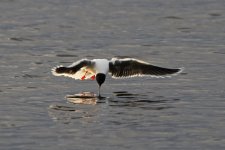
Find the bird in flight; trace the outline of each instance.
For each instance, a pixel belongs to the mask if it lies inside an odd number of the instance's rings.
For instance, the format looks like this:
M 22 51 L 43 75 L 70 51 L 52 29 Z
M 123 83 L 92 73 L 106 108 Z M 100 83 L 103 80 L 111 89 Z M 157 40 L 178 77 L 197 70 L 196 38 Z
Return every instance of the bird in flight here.
M 82 59 L 66 67 L 62 66 L 59 66 L 52 68 L 52 74 L 56 76 L 64 76 L 69 77 L 80 80 L 86 80 L 90 79 L 92 80 L 96 80 L 99 86 L 98 95 L 100 97 L 101 97 L 100 92 L 101 85 L 105 82 L 106 76 L 108 74 L 110 74 L 114 79 L 120 78 L 139 77 L 146 76 L 159 78 L 170 77 L 174 75 L 176 75 L 182 72 L 184 68 L 173 69 L 169 68 L 165 68 L 156 66 L 144 61 L 132 58 L 125 58 L 121 59 L 117 58 L 112 58 L 111 60 L 103 59 L 92 59 L 94 60 L 86 59 Z

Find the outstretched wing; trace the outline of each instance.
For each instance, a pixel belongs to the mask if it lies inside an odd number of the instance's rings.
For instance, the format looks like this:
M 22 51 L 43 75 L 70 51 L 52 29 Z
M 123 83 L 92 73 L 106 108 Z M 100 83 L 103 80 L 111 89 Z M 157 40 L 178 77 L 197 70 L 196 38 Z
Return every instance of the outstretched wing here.
M 127 77 L 142 76 L 147 76 L 154 77 L 158 78 L 169 77 L 172 75 L 175 75 L 181 72 L 182 72 L 183 69 L 182 68 L 178 69 L 162 68 L 162 67 L 155 66 L 143 61 L 131 58 L 127 58 L 121 59 L 114 58 L 110 61 L 109 66 L 109 73 L 115 78 Z
M 76 79 L 84 80 L 85 79 L 89 79 L 94 77 L 95 73 L 91 71 L 91 68 L 93 68 L 94 62 L 90 61 L 92 60 L 85 59 L 81 59 L 83 60 L 80 60 L 67 67 L 62 66 L 54 67 L 52 70 L 52 74 L 56 76 L 65 76 L 70 77 Z

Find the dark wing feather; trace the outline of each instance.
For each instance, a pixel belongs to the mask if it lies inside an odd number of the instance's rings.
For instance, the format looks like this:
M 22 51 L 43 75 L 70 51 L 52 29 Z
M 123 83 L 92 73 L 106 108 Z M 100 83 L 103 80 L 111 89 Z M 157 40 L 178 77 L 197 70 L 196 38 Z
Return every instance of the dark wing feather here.
M 144 62 L 140 60 L 127 58 L 128 59 L 116 59 L 112 60 L 109 64 L 109 74 L 110 72 L 112 76 L 116 78 L 123 77 L 130 77 L 135 76 L 148 75 L 154 77 L 160 77 L 172 75 L 181 72 L 181 69 L 174 69 L 164 68 L 152 65 L 146 62 Z
M 67 67 L 63 67 L 63 66 L 56 67 L 52 69 L 52 73 L 57 76 L 61 74 L 65 74 L 72 75 L 76 73 L 78 71 L 83 67 L 87 66 L 91 66 L 92 64 L 93 63 L 89 60 L 87 59 L 83 59 L 81 60 L 80 60 Z

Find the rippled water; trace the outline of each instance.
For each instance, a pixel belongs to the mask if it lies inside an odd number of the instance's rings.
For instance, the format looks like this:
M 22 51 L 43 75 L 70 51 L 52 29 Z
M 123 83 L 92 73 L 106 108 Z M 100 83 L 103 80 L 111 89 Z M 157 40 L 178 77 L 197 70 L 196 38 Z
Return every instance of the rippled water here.
M 0 0 L 0 7 L 0 97 L 0 150 L 27 149 L 47 150 L 69 149 L 154 149 L 225 149 L 225 80 L 224 76 L 225 72 L 225 4 L 223 0 L 194 0 L 184 1 L 174 0 L 168 1 L 160 0 L 156 1 L 142 0 L 117 0 L 113 1 L 105 0 L 88 1 L 80 0 L 69 0 L 65 1 L 57 0 Z M 81 104 L 70 102 L 64 96 L 71 95 L 86 91 L 97 93 L 97 83 L 92 81 L 77 81 L 66 78 L 53 77 L 50 71 L 52 67 L 62 64 L 67 65 L 81 58 L 111 58 L 115 56 L 139 58 L 157 65 L 168 67 L 185 67 L 185 72 L 178 76 L 166 79 L 135 78 L 122 80 L 115 80 L 108 77 L 102 88 L 103 99 L 92 99 L 92 104 Z

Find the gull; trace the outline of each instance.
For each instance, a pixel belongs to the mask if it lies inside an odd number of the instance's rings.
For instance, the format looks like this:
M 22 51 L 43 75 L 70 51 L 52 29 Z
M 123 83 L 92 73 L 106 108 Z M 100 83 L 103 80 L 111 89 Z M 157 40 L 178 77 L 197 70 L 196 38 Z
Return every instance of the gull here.
M 110 74 L 113 78 L 117 79 L 122 78 L 137 77 L 141 77 L 146 76 L 158 78 L 170 77 L 176 75 L 180 73 L 185 69 L 183 68 L 173 69 L 156 66 L 144 61 L 138 59 L 132 58 L 112 58 L 111 60 L 103 59 L 82 59 L 75 62 L 69 66 L 65 67 L 63 66 L 59 66 L 52 68 L 52 74 L 56 76 L 62 76 L 69 77 L 80 80 L 86 80 L 90 79 L 92 80 L 96 80 L 99 86 L 98 92 L 98 96 L 101 97 L 100 92 L 101 85 L 105 82 L 106 76 L 108 74 Z

